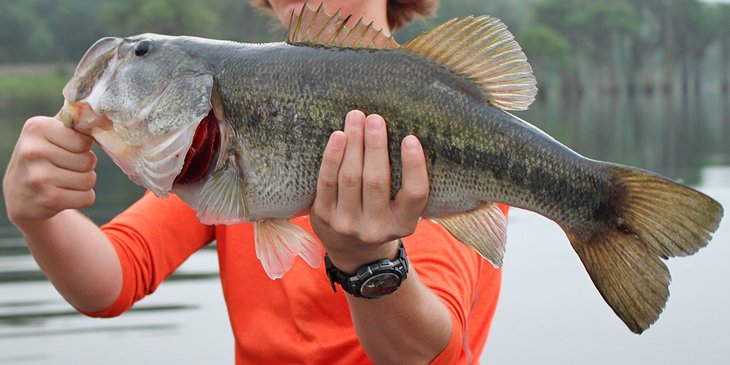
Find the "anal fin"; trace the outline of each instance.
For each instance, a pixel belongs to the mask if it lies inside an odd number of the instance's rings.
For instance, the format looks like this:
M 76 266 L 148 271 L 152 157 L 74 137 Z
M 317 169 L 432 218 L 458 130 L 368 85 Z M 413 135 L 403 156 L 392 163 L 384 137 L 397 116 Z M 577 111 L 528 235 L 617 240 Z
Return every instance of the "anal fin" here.
M 318 267 L 322 259 L 322 248 L 318 241 L 302 228 L 284 219 L 265 219 L 254 222 L 255 247 L 257 257 L 261 262 L 265 271 L 270 278 L 275 279 L 283 277 L 292 267 L 296 256 L 300 256 L 313 268 Z
M 443 226 L 458 240 L 476 251 L 496 267 L 502 266 L 505 251 L 507 218 L 504 213 L 496 204 L 489 203 L 483 207 L 470 212 L 435 218 L 431 217 L 428 219 Z

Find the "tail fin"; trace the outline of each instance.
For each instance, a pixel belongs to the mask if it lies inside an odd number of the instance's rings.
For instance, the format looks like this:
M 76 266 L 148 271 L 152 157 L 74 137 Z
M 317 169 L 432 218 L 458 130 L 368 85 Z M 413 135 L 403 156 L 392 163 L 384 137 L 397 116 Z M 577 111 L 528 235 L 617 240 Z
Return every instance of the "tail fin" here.
M 664 307 L 669 295 L 668 287 L 671 279 L 668 269 L 662 260 L 670 257 L 691 255 L 707 245 L 723 214 L 723 208 L 718 202 L 695 190 L 646 171 L 615 165 L 609 165 L 613 172 L 612 189 L 603 206 L 596 211 L 593 229 L 566 229 L 570 241 L 594 283 L 605 300 L 631 331 L 640 334 L 656 321 Z

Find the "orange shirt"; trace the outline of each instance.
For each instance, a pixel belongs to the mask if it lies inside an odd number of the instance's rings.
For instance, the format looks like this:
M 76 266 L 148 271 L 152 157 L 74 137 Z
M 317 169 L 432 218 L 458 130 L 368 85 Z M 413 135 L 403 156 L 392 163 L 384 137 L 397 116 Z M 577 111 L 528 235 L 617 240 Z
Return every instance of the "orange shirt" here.
M 148 193 L 137 202 L 102 228 L 113 244 L 119 256 L 123 272 L 123 287 L 117 301 L 104 311 L 84 314 L 99 317 L 117 316 L 127 310 L 137 301 L 154 292 L 158 285 L 195 251 L 214 240 L 217 244 L 222 285 L 235 340 L 236 364 L 367 364 L 371 363 L 360 346 L 352 323 L 347 302 L 342 289 L 333 292 L 322 265 L 314 270 L 299 258 L 283 279 L 271 280 L 265 273 L 255 254 L 253 234 L 253 226 L 249 223 L 230 226 L 206 226 L 197 221 L 194 211 L 178 198 L 159 199 Z M 439 296 L 451 314 L 453 325 L 452 337 L 448 345 L 432 363 L 437 364 L 477 364 L 484 345 L 496 306 L 502 273 L 472 250 L 456 241 L 442 227 L 424 220 L 413 235 L 403 239 L 411 266 L 417 271 L 421 280 Z M 300 217 L 292 221 L 312 233 L 309 217 Z

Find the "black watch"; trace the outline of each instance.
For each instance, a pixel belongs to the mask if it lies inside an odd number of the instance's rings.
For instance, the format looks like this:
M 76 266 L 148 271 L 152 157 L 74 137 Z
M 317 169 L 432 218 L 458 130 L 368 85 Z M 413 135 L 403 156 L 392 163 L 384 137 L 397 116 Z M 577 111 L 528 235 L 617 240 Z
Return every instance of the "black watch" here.
M 409 269 L 409 265 L 402 240 L 399 240 L 399 245 L 396 259 L 392 260 L 385 258 L 364 265 L 360 267 L 352 274 L 345 273 L 334 266 L 328 255 L 325 256 L 325 262 L 326 272 L 334 291 L 336 292 L 336 283 L 340 285 L 344 291 L 356 297 L 360 297 L 368 299 L 375 299 L 383 297 L 395 292 L 406 278 Z

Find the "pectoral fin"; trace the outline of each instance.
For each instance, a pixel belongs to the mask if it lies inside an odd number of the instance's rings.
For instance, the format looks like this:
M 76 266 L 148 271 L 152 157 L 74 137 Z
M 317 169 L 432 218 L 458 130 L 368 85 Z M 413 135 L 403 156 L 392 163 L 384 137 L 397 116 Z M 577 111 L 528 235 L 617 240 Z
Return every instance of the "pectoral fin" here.
M 214 172 L 211 176 L 205 183 L 201 190 L 196 207 L 198 219 L 205 224 L 233 224 L 243 222 L 248 220 L 248 211 L 245 196 L 245 180 L 235 160 L 235 156 L 231 156 L 225 162 L 223 167 Z
M 322 257 L 322 249 L 318 241 L 302 228 L 292 223 L 282 219 L 266 219 L 254 222 L 254 230 L 256 254 L 263 266 L 265 271 L 270 278 L 275 279 L 283 277 L 292 267 L 296 256 L 300 256 L 313 268 L 319 267 Z
M 449 231 L 456 239 L 475 250 L 496 267 L 501 267 L 505 251 L 507 218 L 501 209 L 496 204 L 490 203 L 481 208 L 470 212 L 448 216 L 428 219 L 441 225 Z

